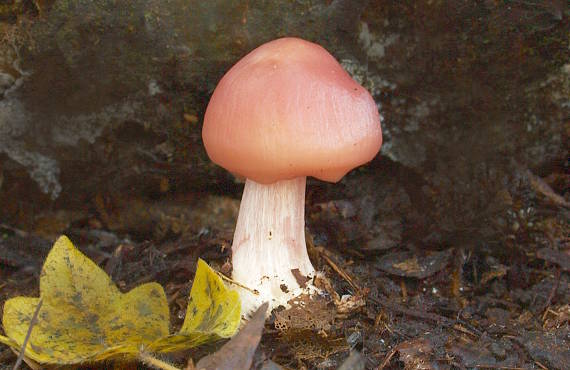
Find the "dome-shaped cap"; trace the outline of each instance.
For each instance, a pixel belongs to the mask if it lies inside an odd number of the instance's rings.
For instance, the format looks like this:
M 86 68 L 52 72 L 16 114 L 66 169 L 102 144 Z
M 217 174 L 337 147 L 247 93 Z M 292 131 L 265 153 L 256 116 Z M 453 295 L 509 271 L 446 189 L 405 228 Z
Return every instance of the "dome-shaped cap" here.
M 335 182 L 341 179 L 348 171 L 371 160 L 379 151 L 382 141 L 380 122 L 377 106 L 369 93 L 346 73 L 332 55 L 319 45 L 296 38 L 282 38 L 267 43 L 252 51 L 231 68 L 220 81 L 213 94 L 206 110 L 202 135 L 207 153 L 214 162 L 232 172 L 246 177 L 260 183 L 267 183 L 304 176 L 312 176 L 322 180 Z

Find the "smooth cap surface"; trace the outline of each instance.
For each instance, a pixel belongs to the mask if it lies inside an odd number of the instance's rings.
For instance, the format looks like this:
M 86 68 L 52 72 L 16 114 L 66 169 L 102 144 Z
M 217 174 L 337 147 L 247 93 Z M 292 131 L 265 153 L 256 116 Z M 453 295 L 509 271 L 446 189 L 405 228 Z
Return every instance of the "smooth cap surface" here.
M 335 182 L 341 179 L 348 171 L 373 159 L 379 150 L 382 142 L 380 120 L 376 104 L 370 94 L 347 74 L 334 57 L 319 45 L 296 38 L 283 38 L 266 43 L 249 53 L 226 73 L 217 86 L 207 107 L 202 134 L 206 150 L 212 161 L 232 172 L 246 177 L 260 183 L 269 183 L 302 176 L 311 176 L 327 181 Z

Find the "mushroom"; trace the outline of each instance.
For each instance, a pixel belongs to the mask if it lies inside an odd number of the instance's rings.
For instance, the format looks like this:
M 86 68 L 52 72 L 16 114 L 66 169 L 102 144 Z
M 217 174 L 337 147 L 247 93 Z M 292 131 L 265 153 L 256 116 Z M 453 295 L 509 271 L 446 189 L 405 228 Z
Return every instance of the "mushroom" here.
M 297 38 L 282 38 L 261 45 L 235 64 L 223 77 L 215 89 L 206 110 L 202 134 L 207 153 L 212 161 L 233 173 L 243 176 L 246 180 L 232 246 L 233 280 L 256 291 L 241 290 L 242 313 L 247 314 L 268 300 L 271 310 L 310 290 L 304 283 L 303 277 L 313 278 L 315 271 L 306 252 L 304 217 L 306 176 L 330 182 L 337 182 L 350 170 L 372 160 L 380 149 L 382 138 L 378 109 L 371 95 L 348 75 L 332 55 L 319 45 Z

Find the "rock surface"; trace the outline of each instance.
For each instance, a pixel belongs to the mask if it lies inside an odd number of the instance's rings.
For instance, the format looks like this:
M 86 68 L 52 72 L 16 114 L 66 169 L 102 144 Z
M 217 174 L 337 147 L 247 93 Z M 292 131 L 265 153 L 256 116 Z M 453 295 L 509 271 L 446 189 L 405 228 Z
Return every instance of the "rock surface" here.
M 458 233 L 491 237 L 497 216 L 510 206 L 517 191 L 528 180 L 521 168 L 528 168 L 543 176 L 565 163 L 570 105 L 570 72 L 568 38 L 569 12 L 565 2 L 526 3 L 420 1 L 409 4 L 400 2 L 335 0 L 301 1 L 187 1 L 177 0 L 125 1 L 58 0 L 37 9 L 13 8 L 1 21 L 0 72 L 0 203 L 4 204 L 0 217 L 20 225 L 27 209 L 81 206 L 106 193 L 156 198 L 189 190 L 238 193 L 232 177 L 208 161 L 201 142 L 201 121 L 209 95 L 224 72 L 241 57 L 259 44 L 281 36 L 299 36 L 321 44 L 340 60 L 344 67 L 371 91 L 383 116 L 384 143 L 381 156 L 368 167 L 369 171 L 352 173 L 343 184 L 360 183 L 359 178 L 378 179 L 379 188 L 367 187 L 368 194 L 353 194 L 375 198 L 386 186 L 399 188 L 410 201 L 400 212 L 393 209 L 384 230 L 394 224 L 396 244 L 410 231 L 402 228 L 403 217 L 412 222 L 419 237 L 426 241 L 453 241 Z M 386 175 L 395 178 L 389 182 L 382 180 Z

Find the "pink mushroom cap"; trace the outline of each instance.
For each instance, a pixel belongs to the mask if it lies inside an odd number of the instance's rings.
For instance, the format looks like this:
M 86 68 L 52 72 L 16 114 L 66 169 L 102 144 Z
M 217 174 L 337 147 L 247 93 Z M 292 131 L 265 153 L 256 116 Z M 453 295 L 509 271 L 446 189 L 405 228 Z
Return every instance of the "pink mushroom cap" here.
M 353 80 L 332 55 L 319 45 L 297 38 L 281 38 L 262 45 L 245 56 L 226 73 L 217 86 L 206 110 L 202 135 L 206 150 L 212 161 L 234 173 L 264 184 L 304 176 L 311 176 L 328 182 L 337 182 L 350 170 L 373 159 L 380 149 L 382 137 L 378 108 L 368 91 Z

